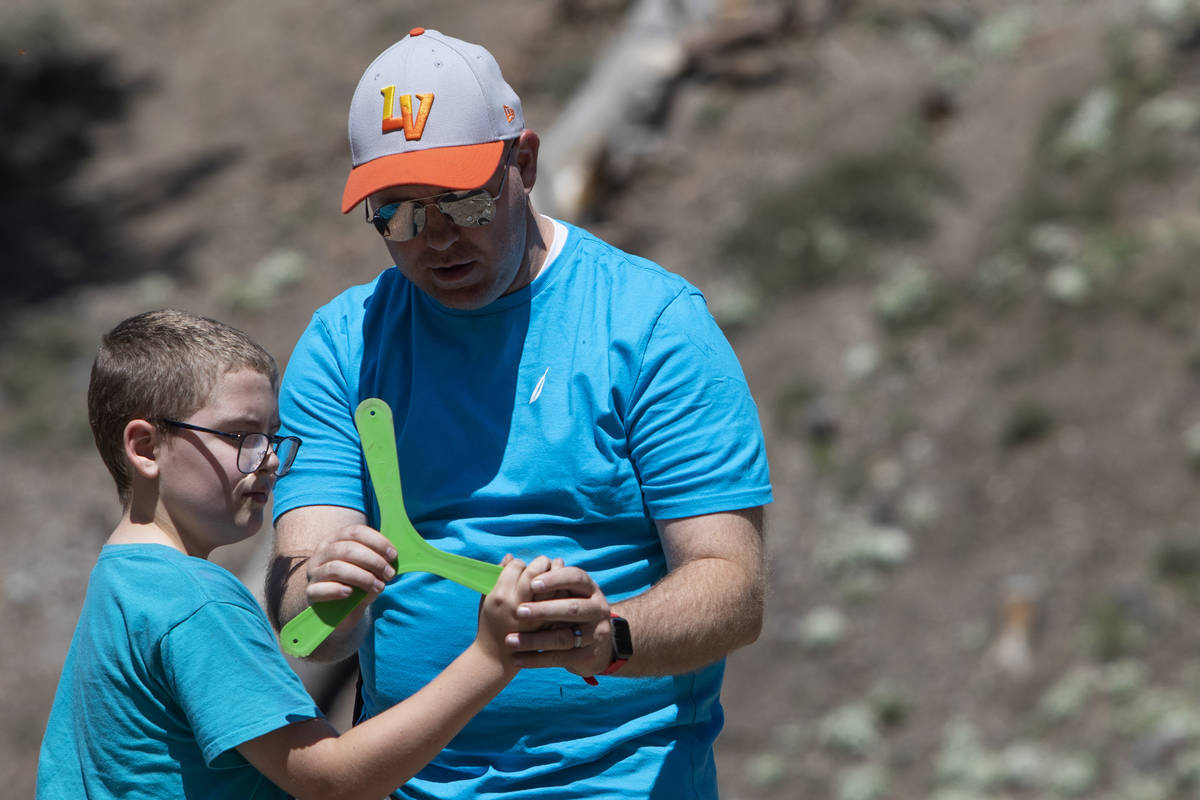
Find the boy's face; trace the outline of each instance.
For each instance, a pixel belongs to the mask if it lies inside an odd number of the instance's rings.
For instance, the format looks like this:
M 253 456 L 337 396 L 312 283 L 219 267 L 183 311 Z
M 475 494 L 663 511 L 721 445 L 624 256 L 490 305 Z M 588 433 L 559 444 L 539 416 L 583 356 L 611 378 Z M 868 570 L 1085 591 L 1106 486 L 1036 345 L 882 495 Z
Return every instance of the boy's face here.
M 206 557 L 216 547 L 246 539 L 262 528 L 276 477 L 277 458 L 272 452 L 257 472 L 246 475 L 237 468 L 239 441 L 209 433 L 172 427 L 162 441 L 159 456 L 158 506 L 155 518 L 161 528 L 174 530 L 191 555 Z M 279 426 L 277 397 L 268 377 L 254 370 L 244 369 L 222 374 L 214 385 L 207 404 L 182 421 L 228 433 L 275 432 Z

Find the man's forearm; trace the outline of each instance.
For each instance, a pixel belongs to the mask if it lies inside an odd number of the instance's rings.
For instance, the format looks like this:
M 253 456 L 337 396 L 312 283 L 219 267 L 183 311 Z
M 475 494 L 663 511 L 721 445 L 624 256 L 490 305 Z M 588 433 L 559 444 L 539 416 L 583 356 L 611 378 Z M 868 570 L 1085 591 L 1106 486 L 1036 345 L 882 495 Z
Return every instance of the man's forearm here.
M 308 606 L 305 594 L 306 584 L 305 571 L 308 555 L 290 555 L 275 553 L 268 569 L 265 592 L 268 614 L 278 631 Z M 349 657 L 356 652 L 365 637 L 367 604 L 363 603 L 348 615 L 314 652 L 306 659 L 321 662 L 337 662 Z
M 310 605 L 307 597 L 309 559 L 319 545 L 330 538 L 331 533 L 346 525 L 361 523 L 364 518 L 360 512 L 338 507 L 316 506 L 298 508 L 283 515 L 277 522 L 271 561 L 268 568 L 264 592 L 268 614 L 276 628 L 280 628 Z M 367 604 L 363 603 L 351 613 L 308 659 L 318 661 L 337 661 L 348 657 L 355 652 L 365 636 L 365 616 Z
M 633 653 L 616 675 L 670 675 L 696 670 L 755 640 L 762 629 L 765 588 L 762 508 L 753 508 L 656 522 L 666 557 L 667 575 L 642 594 L 611 605 L 592 576 L 582 569 L 560 563 L 531 582 L 535 600 L 519 607 L 518 616 L 534 625 L 507 640 L 518 666 L 533 668 L 562 667 L 584 677 L 603 672 L 613 658 L 611 611 L 628 620 Z
M 288 555 L 278 552 L 277 543 L 265 576 L 264 592 L 267 614 L 278 631 L 307 605 L 304 597 L 304 568 L 308 555 Z
M 671 572 L 647 592 L 615 605 L 612 610 L 629 621 L 634 647 L 634 656 L 617 674 L 631 676 L 679 674 L 701 668 L 756 640 L 762 628 L 765 591 L 760 576 L 751 574 L 737 564 L 719 558 L 704 558 L 682 565 Z

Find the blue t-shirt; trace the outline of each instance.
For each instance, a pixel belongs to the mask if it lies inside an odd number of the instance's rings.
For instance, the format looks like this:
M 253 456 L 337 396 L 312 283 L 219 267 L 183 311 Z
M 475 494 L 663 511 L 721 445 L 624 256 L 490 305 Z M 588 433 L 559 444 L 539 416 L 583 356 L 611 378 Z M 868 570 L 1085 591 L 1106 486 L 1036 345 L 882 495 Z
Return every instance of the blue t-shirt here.
M 249 764 L 235 749 L 239 744 L 298 721 L 322 715 L 280 652 L 272 629 L 254 597 L 238 579 L 222 567 L 160 544 L 105 545 L 92 572 L 80 617 L 61 676 L 41 748 L 37 781 L 37 800 L 120 798 L 126 800 L 173 798 L 283 798 L 287 795 Z
M 559 237 L 570 231 L 560 252 L 531 285 L 474 311 L 450 310 L 428 297 L 393 268 L 320 308 L 292 354 L 280 394 L 284 432 L 305 440 L 293 469 L 277 484 L 276 514 L 306 505 L 333 505 L 362 510 L 376 526 L 379 518 L 351 415 L 362 398 L 382 397 L 393 409 L 406 508 L 419 533 L 438 548 L 495 563 L 508 553 L 527 560 L 544 553 L 587 570 L 612 602 L 644 592 L 668 571 L 654 520 L 757 507 L 772 499 L 758 414 L 736 358 L 695 287 L 648 261 L 621 252 L 578 228 L 559 225 Z M 400 792 L 413 797 L 585 797 L 716 796 L 711 746 L 724 720 L 719 700 L 724 661 L 693 673 L 661 678 L 602 678 L 594 689 L 564 670 L 525 670 Z M 393 580 L 372 607 L 372 631 L 360 652 L 365 713 L 373 714 L 415 693 L 469 645 L 476 631 L 478 594 L 425 573 L 403 573 Z

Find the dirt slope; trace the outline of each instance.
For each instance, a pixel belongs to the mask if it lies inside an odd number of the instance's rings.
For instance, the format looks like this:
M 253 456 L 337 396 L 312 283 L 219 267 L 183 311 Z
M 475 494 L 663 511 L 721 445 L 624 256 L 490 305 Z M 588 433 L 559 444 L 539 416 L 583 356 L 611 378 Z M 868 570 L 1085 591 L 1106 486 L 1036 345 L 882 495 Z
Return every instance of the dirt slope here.
M 747 46 L 704 50 L 634 149 L 616 155 L 583 223 L 600 235 L 683 274 L 703 289 L 740 355 L 767 430 L 776 501 L 769 511 L 772 588 L 762 640 L 728 660 L 726 731 L 717 746 L 725 798 L 1187 797 L 1200 779 L 1196 611 L 1199 330 L 1194 256 L 1200 251 L 1196 8 L 1184 0 L 1052 0 L 1012 3 L 794 2 L 792 23 Z M 417 24 L 488 43 L 523 97 L 528 124 L 545 132 L 621 21 L 626 2 L 412 2 L 398 6 L 212 2 L 195 5 L 17 0 L 0 12 L 0 133 L 20 145 L 6 148 L 3 233 L 11 294 L 0 313 L 0 492 L 10 556 L 0 571 L 0 782 L 31 797 L 37 747 L 90 565 L 117 513 L 108 480 L 88 441 L 82 400 L 95 337 L 123 316 L 149 307 L 180 305 L 239 324 L 284 359 L 314 307 L 388 265 L 359 218 L 336 213 L 345 169 L 345 109 L 368 59 Z M 251 545 L 221 556 L 228 565 L 254 573 Z M 54 77 L 39 71 L 49 52 L 71 68 Z M 762 2 L 727 4 L 732 13 L 774 8 Z

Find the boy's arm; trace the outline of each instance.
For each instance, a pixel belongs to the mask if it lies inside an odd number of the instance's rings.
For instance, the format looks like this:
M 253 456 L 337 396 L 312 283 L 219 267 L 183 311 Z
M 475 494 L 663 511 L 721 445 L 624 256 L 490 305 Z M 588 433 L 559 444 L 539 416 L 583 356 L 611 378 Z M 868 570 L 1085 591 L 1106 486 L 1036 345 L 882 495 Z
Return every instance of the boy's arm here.
M 297 798 L 383 798 L 417 773 L 450 741 L 452 737 L 506 685 L 516 671 L 510 663 L 498 662 L 473 644 L 423 689 L 393 708 L 354 727 L 341 736 L 325 719 L 311 720 L 290 725 L 239 745 L 237 749 L 252 765 L 280 787 Z
M 239 745 L 239 752 L 277 785 L 298 798 L 382 798 L 416 774 L 509 682 L 518 670 L 504 641 L 507 634 L 527 624 L 516 619 L 517 604 L 532 598 L 531 579 L 550 568 L 549 560 L 542 556 L 527 567 L 520 561 L 508 561 L 492 592 L 482 600 L 477 638 L 453 663 L 413 696 L 339 736 L 326 720 L 311 720 L 290 725 Z
M 389 563 L 396 553 L 386 538 L 366 525 L 366 516 L 358 510 L 336 506 L 306 506 L 288 511 L 277 521 L 272 556 L 265 583 L 266 606 L 272 623 L 279 629 L 312 603 L 347 596 L 352 586 L 363 589 L 371 600 L 393 574 Z M 370 602 L 364 602 L 354 610 L 309 658 L 320 661 L 336 661 L 349 657 L 358 647 L 365 633 L 364 616 Z

